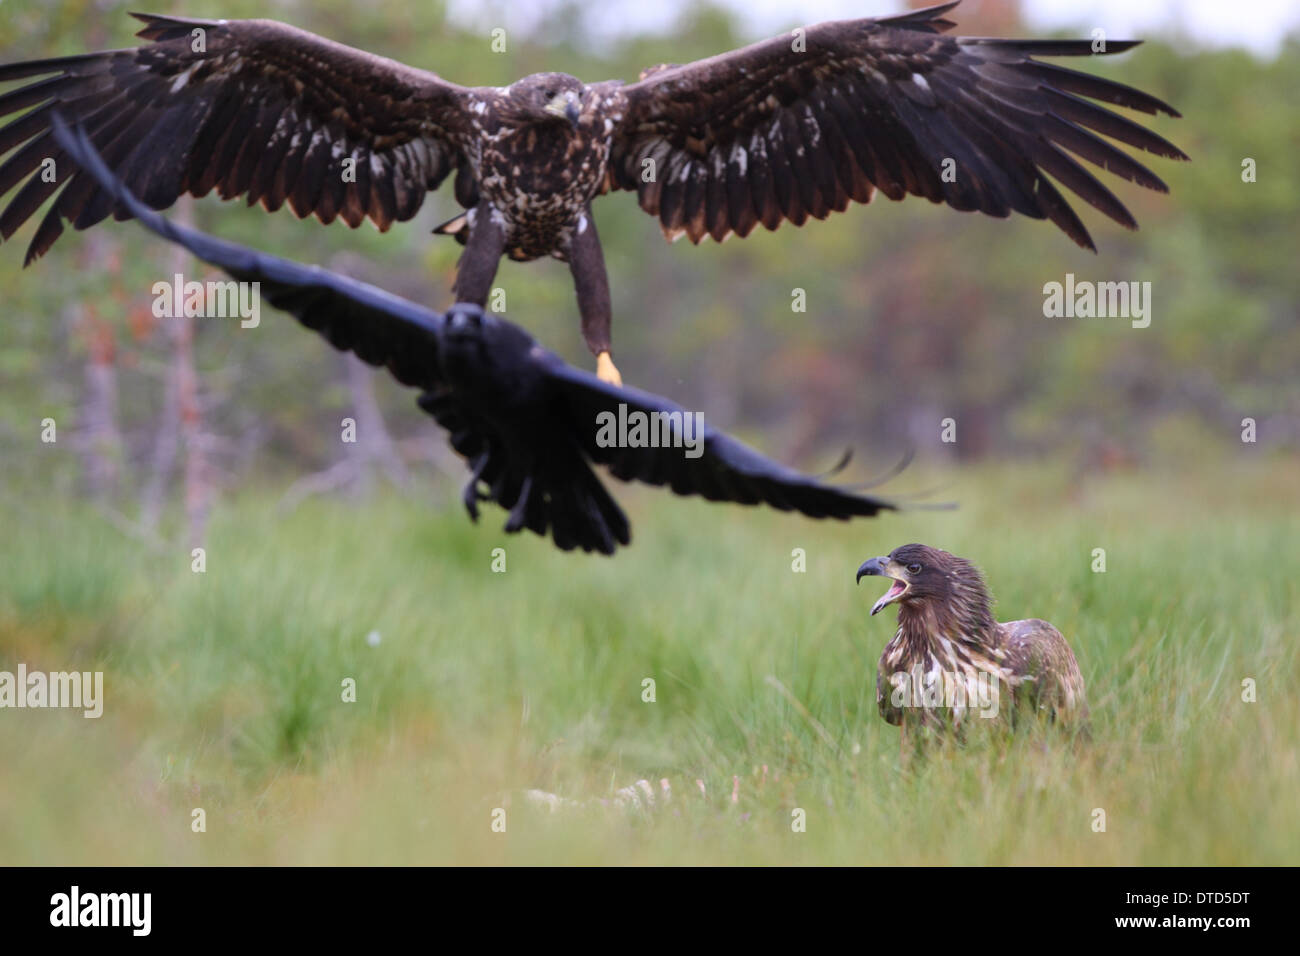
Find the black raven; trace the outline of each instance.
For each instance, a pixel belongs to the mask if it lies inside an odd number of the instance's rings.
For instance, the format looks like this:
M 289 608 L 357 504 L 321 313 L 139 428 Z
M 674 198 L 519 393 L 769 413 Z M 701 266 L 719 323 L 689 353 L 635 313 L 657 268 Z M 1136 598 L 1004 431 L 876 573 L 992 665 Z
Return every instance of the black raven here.
M 259 283 L 262 298 L 320 334 L 336 349 L 351 351 L 368 364 L 387 367 L 399 382 L 422 390 L 417 403 L 449 431 L 452 447 L 468 461 L 472 474 L 462 499 L 476 521 L 478 500 L 493 500 L 511 511 L 504 530 L 513 533 L 525 527 L 544 537 L 549 530 L 558 548 L 612 553 L 631 539 L 627 518 L 587 463 L 605 464 L 617 479 L 669 486 L 675 493 L 744 504 L 762 503 L 815 518 L 869 516 L 895 507 L 889 502 L 825 484 L 773 462 L 728 435 L 705 425 L 692 441 L 690 413 L 665 398 L 639 390 L 612 385 L 570 365 L 541 346 L 524 330 L 471 304 L 456 304 L 445 316 L 361 282 L 236 245 L 171 222 L 142 204 L 107 167 L 82 128 L 72 130 L 56 113 L 52 127 L 63 150 L 92 175 L 102 189 L 148 229 L 241 281 Z M 666 435 L 680 440 L 677 448 L 602 441 L 602 421 L 639 419 L 668 423 Z M 687 443 L 696 444 L 697 457 L 689 457 Z

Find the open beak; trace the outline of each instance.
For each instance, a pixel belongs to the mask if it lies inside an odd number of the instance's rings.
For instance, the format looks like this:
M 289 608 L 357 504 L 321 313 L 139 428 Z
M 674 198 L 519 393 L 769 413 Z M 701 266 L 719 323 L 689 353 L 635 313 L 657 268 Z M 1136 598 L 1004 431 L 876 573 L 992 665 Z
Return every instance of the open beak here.
M 545 112 L 567 120 L 572 126 L 577 127 L 580 116 L 580 111 L 576 96 L 572 91 L 556 95 L 544 108 Z
M 870 559 L 862 564 L 858 570 L 856 581 L 859 582 L 863 576 L 881 576 L 892 578 L 893 582 L 890 588 L 873 606 L 870 613 L 873 616 L 885 607 L 899 600 L 907 592 L 909 585 L 907 581 L 896 576 L 899 572 L 898 566 L 893 563 L 888 557 L 878 557 Z

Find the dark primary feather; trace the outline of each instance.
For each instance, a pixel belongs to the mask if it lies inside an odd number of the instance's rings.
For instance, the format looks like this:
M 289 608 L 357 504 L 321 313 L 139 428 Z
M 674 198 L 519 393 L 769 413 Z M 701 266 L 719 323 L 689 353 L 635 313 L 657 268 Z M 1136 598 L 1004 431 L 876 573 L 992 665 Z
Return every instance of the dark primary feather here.
M 140 203 L 100 160 L 84 131 L 70 131 L 56 115 L 53 130 L 61 145 L 115 201 L 150 230 L 243 281 L 259 282 L 261 296 L 325 337 L 335 348 L 350 350 L 372 365 L 387 367 L 400 382 L 423 390 L 419 404 L 449 430 L 452 447 L 468 460 L 473 476 L 465 502 L 475 518 L 478 499 L 492 499 L 513 512 L 505 529 L 550 533 L 558 547 L 611 552 L 631 539 L 627 519 L 587 463 L 605 464 L 618 479 L 668 486 L 676 493 L 745 504 L 764 503 L 815 518 L 869 516 L 894 508 L 889 502 L 827 485 L 779 465 L 718 430 L 705 428 L 702 456 L 688 459 L 681 448 L 606 448 L 597 444 L 598 415 L 626 405 L 630 412 L 686 414 L 685 410 L 659 395 L 607 385 L 542 348 L 522 328 L 461 305 L 446 317 L 369 285 L 323 270 L 263 254 L 172 223 Z
M 941 35 L 954 24 L 942 17 L 955 2 L 893 17 L 821 23 L 806 29 L 802 53 L 789 34 L 687 65 L 656 69 L 625 89 L 627 107 L 611 156 L 610 185 L 636 191 L 642 208 L 659 218 L 666 235 L 722 239 L 732 231 L 744 237 L 760 222 L 770 231 L 786 219 L 798 225 L 871 199 L 875 188 L 896 201 L 910 194 L 999 217 L 1015 212 L 1051 220 L 1081 246 L 1094 249 L 1089 233 L 1052 179 L 1127 229 L 1137 222 L 1114 194 L 1079 163 L 1079 159 L 1147 188 L 1168 192 L 1160 178 L 1102 136 L 1168 158 L 1187 159 L 1171 142 L 1091 100 L 1151 113 L 1179 114 L 1157 98 L 1114 81 L 1036 60 L 1036 56 L 1092 56 L 1092 41 L 995 39 Z M 1107 41 L 1105 54 L 1132 49 L 1132 41 Z M 954 181 L 944 181 L 944 160 L 954 161 Z M 648 158 L 656 167 L 653 182 L 642 176 Z
M 22 184 L 0 216 L 0 239 L 6 240 L 63 186 L 27 250 L 27 263 L 47 251 L 69 221 L 82 230 L 113 212 L 109 198 L 76 170 L 51 137 L 50 118 L 55 110 L 84 127 L 107 164 L 148 207 L 163 209 L 184 193 L 203 195 L 215 188 L 224 199 L 242 195 L 272 211 L 287 203 L 298 217 L 314 214 L 325 223 L 339 217 L 355 228 L 368 216 L 381 230 L 413 216 L 423 200 L 463 159 L 462 88 L 423 71 L 268 20 L 216 21 L 133 14 L 147 24 L 137 35 L 151 42 L 139 48 L 0 65 L 0 83 L 43 77 L 0 96 L 0 117 L 35 107 L 0 129 L 0 158 L 13 151 L 0 167 L 0 197 Z M 56 180 L 44 182 L 38 168 L 47 157 L 55 159 Z M 344 160 L 353 160 L 355 183 L 343 180 Z M 202 31 L 204 49 L 195 50 L 195 30 Z

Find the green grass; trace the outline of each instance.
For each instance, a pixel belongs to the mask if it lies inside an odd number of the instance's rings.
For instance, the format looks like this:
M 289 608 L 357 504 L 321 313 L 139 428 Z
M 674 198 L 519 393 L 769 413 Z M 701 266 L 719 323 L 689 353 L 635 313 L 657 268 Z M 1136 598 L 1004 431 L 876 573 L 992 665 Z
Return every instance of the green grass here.
M 1045 470 L 956 472 L 942 494 L 963 504 L 954 512 L 916 512 L 848 525 L 823 525 L 773 513 L 706 505 L 618 488 L 634 520 L 634 545 L 614 560 L 561 554 L 535 537 L 504 537 L 499 509 L 472 527 L 446 491 L 355 505 L 328 499 L 279 515 L 273 490 L 229 495 L 215 509 L 204 574 L 191 573 L 188 548 L 148 549 L 81 505 L 4 502 L 0 578 L 0 668 L 104 670 L 107 702 L 99 721 L 68 711 L 0 710 L 0 863 L 839 863 L 1294 864 L 1300 861 L 1298 739 L 1300 518 L 1294 505 L 1300 465 L 1278 462 L 1246 468 L 1118 475 L 1079 483 Z M 853 582 L 860 561 L 915 539 L 973 558 L 992 582 L 1001 619 L 1042 616 L 1065 632 L 1081 662 L 1093 712 L 1093 743 L 1077 749 L 1049 732 L 981 739 L 900 767 L 896 731 L 875 714 L 874 662 L 893 629 L 893 612 L 868 618 L 878 586 Z M 528 787 L 593 801 L 641 778 L 673 780 L 674 802 L 656 813 L 596 809 L 551 815 L 521 801 Z M 491 573 L 491 550 L 506 547 L 507 573 Z M 1107 574 L 1089 570 L 1094 547 L 1107 549 Z M 507 833 L 491 832 L 491 811 L 507 807 Z M 807 550 L 807 573 L 791 573 L 792 548 Z M 207 832 L 191 833 L 192 808 L 205 808 Z M 793 807 L 807 811 L 807 833 L 791 832 Z M 341 681 L 356 679 L 358 702 L 341 702 Z M 1256 681 L 1258 702 L 1241 701 L 1243 677 Z M 657 681 L 657 702 L 641 701 L 645 677 Z M 1092 831 L 1094 807 L 1106 811 L 1106 833 Z

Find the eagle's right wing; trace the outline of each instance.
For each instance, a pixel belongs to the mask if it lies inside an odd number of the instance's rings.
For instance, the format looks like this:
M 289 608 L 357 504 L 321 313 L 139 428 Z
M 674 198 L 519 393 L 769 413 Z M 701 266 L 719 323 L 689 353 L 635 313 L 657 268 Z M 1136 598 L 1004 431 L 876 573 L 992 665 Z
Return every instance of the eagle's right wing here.
M 150 208 L 163 209 L 187 192 L 200 197 L 215 187 L 224 199 L 240 195 L 273 211 L 286 202 L 300 218 L 313 213 L 327 224 L 338 216 L 355 228 L 368 216 L 381 229 L 415 215 L 425 196 L 462 162 L 464 89 L 432 74 L 269 20 L 197 20 L 135 14 L 147 24 L 138 35 L 152 42 L 143 47 L 0 66 L 0 83 L 34 77 L 45 77 L 0 95 L 0 116 L 36 107 L 0 129 L 0 177 L 0 197 L 27 180 L 0 215 L 0 238 L 7 240 L 57 189 L 65 188 L 40 225 L 28 249 L 26 263 L 45 253 L 62 232 L 64 219 L 82 230 L 115 211 L 109 197 L 60 150 L 51 133 L 50 116 L 56 108 L 69 122 L 83 127 L 110 169 Z M 54 177 L 44 175 L 52 158 Z

